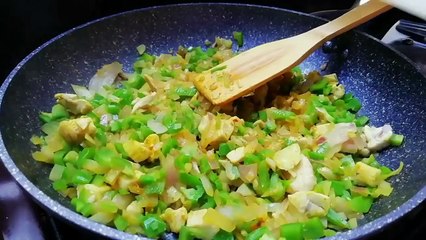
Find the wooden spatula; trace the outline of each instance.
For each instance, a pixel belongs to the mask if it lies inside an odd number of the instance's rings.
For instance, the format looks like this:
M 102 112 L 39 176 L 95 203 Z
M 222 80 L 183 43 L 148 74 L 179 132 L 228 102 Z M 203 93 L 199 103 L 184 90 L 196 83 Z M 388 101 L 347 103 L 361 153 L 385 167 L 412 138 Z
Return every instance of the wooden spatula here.
M 290 70 L 299 64 L 314 51 L 327 41 L 363 23 L 392 8 L 391 6 L 382 2 L 375 0 L 370 1 L 353 9 L 340 17 L 336 19 L 302 34 L 288 38 L 260 45 L 242 53 L 228 60 L 213 68 L 202 73 L 194 79 L 194 83 L 197 89 L 211 102 L 216 105 L 225 104 L 249 93 L 261 85 Z

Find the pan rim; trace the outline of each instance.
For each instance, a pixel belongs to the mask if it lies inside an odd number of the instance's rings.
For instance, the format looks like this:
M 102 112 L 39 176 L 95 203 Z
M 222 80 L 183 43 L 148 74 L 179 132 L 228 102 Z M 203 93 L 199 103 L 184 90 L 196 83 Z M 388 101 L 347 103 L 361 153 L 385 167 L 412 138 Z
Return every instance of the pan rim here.
M 7 150 L 4 143 L 2 134 L 0 131 L 0 159 L 18 184 L 37 202 L 44 208 L 48 209 L 56 215 L 71 223 L 106 237 L 117 239 L 150 239 L 140 235 L 134 235 L 120 231 L 116 229 L 93 221 L 62 205 L 40 190 L 21 172 L 12 159 Z M 172 4 L 143 8 L 139 8 L 110 15 L 93 20 L 72 28 L 54 37 L 35 49 L 22 60 L 17 65 L 9 74 L 0 88 L 0 110 L 1 112 L 2 101 L 9 85 L 15 76 L 19 71 L 30 59 L 52 43 L 78 30 L 107 19 L 136 12 L 150 11 L 163 8 L 168 8 L 199 5 L 214 5 L 225 6 L 248 7 L 268 9 L 295 14 L 318 19 L 322 21 L 327 21 L 326 19 L 309 14 L 292 10 L 254 4 L 222 3 L 184 3 L 182 4 Z M 393 223 L 402 216 L 407 214 L 415 208 L 425 202 L 426 196 L 426 185 L 421 189 L 416 194 L 394 210 L 374 220 L 352 230 L 342 232 L 333 237 L 327 239 L 351 239 L 370 236 Z M 383 44 L 379 39 L 362 32 L 356 31 L 357 33 L 375 41 L 388 48 L 411 65 L 418 71 L 418 68 L 410 59 L 390 46 Z

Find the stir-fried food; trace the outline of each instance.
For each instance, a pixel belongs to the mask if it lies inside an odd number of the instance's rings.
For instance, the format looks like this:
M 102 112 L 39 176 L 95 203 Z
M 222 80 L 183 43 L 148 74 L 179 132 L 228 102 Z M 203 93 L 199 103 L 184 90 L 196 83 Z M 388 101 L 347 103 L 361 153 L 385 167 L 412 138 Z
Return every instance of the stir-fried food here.
M 33 154 L 33 159 L 53 165 L 49 178 L 53 181 L 53 188 L 62 195 L 69 198 L 76 211 L 93 220 L 133 234 L 142 234 L 156 239 L 168 231 L 179 233 L 179 239 L 310 239 L 333 235 L 340 231 L 357 227 L 357 221 L 367 213 L 376 199 L 391 194 L 392 188 L 387 179 L 401 171 L 402 165 L 394 171 L 378 162 L 373 154 L 389 146 L 400 146 L 404 137 L 394 133 L 390 125 L 368 126 L 368 117 L 357 114 L 361 107 L 361 102 L 339 83 L 336 75 L 321 75 L 316 71 L 305 75 L 298 67 L 261 87 L 252 93 L 225 106 L 213 106 L 198 93 L 192 81 L 202 70 L 221 71 L 213 67 L 234 55 L 231 40 L 217 38 L 211 47 L 179 48 L 176 54 L 149 55 L 143 46 L 137 47 L 140 55 L 135 63 L 133 73 L 123 73 L 121 64 L 116 62 L 103 66 L 94 76 L 87 87 L 72 85 L 74 93 L 59 93 L 55 95 L 57 102 L 50 111 L 41 113 L 43 135 L 30 140 L 40 147 Z M 238 46 L 242 44 L 242 33 L 237 33 Z

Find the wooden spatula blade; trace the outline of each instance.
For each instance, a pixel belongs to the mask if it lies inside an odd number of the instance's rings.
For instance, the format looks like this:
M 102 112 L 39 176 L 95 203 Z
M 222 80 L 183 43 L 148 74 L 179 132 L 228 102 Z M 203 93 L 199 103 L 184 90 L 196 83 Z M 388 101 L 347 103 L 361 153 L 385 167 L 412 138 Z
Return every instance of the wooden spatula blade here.
M 209 101 L 216 105 L 225 104 L 249 93 L 253 91 L 258 87 L 275 78 L 299 64 L 326 41 L 361 24 L 378 15 L 390 9 L 391 6 L 376 0 L 372 0 L 356 8 L 336 19 L 302 34 L 292 37 L 264 44 L 251 49 L 236 56 L 215 67 L 200 74 L 194 80 L 194 84 L 201 94 L 205 96 Z

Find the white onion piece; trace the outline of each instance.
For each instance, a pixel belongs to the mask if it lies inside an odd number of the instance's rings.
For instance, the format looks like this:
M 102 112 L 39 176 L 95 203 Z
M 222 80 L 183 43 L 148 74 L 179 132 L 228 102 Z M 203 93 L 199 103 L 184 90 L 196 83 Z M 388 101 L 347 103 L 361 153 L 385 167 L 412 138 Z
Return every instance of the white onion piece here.
M 77 96 L 82 97 L 86 99 L 92 99 L 93 95 L 94 94 L 90 92 L 86 87 L 78 85 L 73 85 L 72 83 L 71 87 L 72 85 L 73 90 Z
M 105 95 L 106 91 L 105 92 L 104 86 L 108 86 L 112 85 L 114 81 L 117 76 L 122 70 L 122 64 L 121 64 L 117 62 L 112 62 L 114 63 L 104 65 L 101 69 L 99 69 L 95 75 L 91 78 L 89 82 L 88 87 L 89 90 L 92 94 L 97 93 L 101 95 Z
M 212 197 L 214 193 L 214 190 L 212 185 L 208 178 L 204 175 L 201 175 L 200 178 L 202 185 L 207 195 Z
M 257 164 L 252 164 L 248 165 L 239 165 L 238 167 L 240 174 L 241 179 L 245 182 L 251 182 L 255 179 L 257 178 Z
M 157 134 L 161 134 L 166 132 L 168 130 L 166 126 L 164 126 L 161 122 L 151 119 L 152 120 L 148 120 L 147 125 L 149 128 Z

